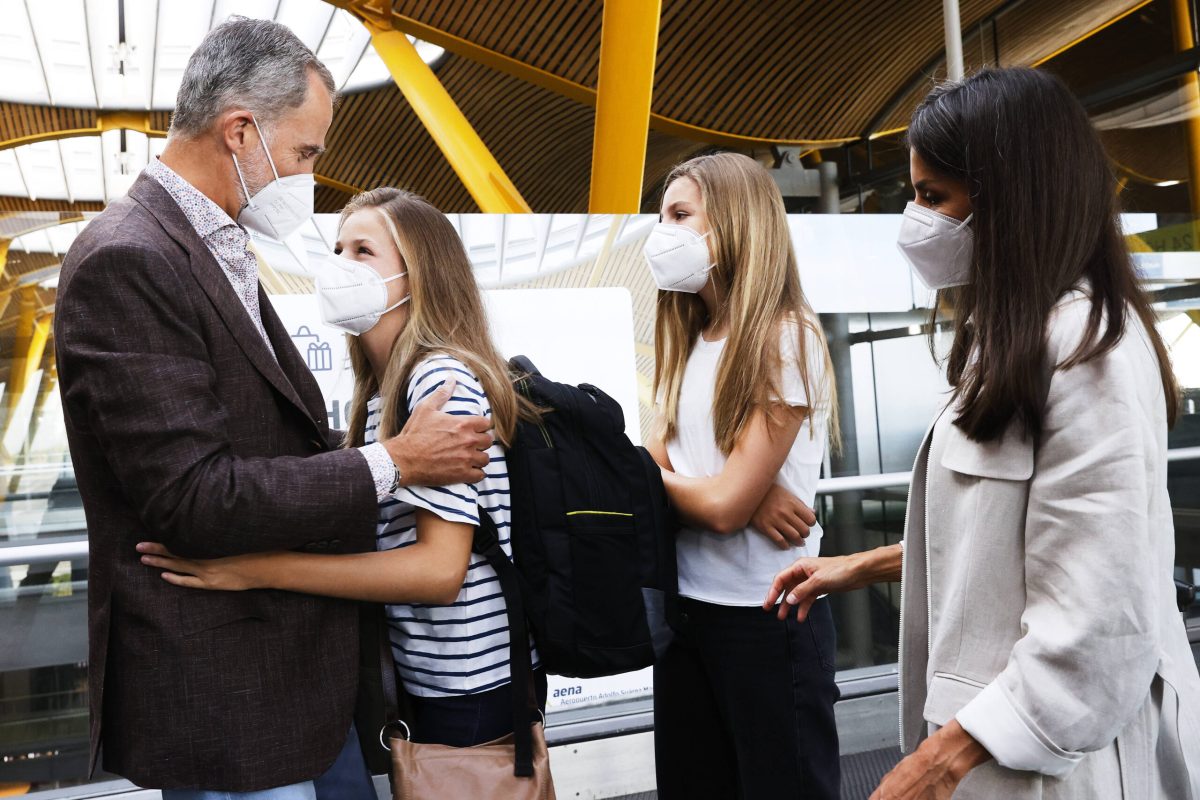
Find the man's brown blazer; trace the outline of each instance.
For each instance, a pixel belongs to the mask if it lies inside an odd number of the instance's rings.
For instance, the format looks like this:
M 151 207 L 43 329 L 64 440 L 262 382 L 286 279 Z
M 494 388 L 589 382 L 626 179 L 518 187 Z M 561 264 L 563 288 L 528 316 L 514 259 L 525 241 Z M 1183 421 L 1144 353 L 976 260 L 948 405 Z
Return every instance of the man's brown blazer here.
M 55 346 L 70 450 L 86 514 L 90 546 L 89 653 L 92 765 L 102 742 L 104 768 L 146 787 L 249 791 L 302 781 L 320 774 L 334 761 L 349 732 L 357 687 L 358 643 L 357 603 L 278 591 L 210 592 L 173 587 L 140 562 L 134 546 L 141 540 L 161 541 L 178 555 L 205 557 L 288 549 L 335 553 L 372 550 L 378 505 L 366 460 L 355 451 L 337 449 L 341 436 L 329 430 L 322 394 L 260 287 L 262 319 L 278 359 L 272 355 L 221 268 L 167 192 L 152 178 L 142 174 L 127 196 L 111 204 L 79 237 L 63 262 L 55 316 Z

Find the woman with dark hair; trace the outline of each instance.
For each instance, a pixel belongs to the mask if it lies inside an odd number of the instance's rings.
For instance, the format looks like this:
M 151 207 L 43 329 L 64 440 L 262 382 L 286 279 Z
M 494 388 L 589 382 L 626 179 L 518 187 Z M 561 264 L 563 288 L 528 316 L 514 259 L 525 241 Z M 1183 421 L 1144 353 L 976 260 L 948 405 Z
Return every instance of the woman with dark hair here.
M 1166 351 L 1121 235 L 1114 177 L 1085 111 L 1060 80 L 1031 69 L 990 70 L 935 89 L 915 111 L 908 136 L 915 198 L 905 212 L 898 245 L 926 286 L 939 290 L 935 309 L 948 309 L 956 327 L 946 366 L 951 394 L 918 451 L 910 493 L 904 544 L 846 556 L 801 559 L 775 577 L 765 606 L 802 619 L 817 596 L 901 578 L 901 743 L 908 755 L 883 781 L 873 798 L 1200 798 L 1200 679 L 1175 602 L 1173 519 L 1166 481 L 1166 434 L 1178 411 L 1177 390 Z

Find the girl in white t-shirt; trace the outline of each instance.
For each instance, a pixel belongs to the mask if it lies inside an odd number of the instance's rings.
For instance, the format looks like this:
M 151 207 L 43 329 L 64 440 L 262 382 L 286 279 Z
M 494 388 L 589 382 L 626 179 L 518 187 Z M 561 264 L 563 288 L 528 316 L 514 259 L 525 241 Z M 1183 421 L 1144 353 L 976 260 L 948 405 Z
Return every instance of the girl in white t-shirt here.
M 784 490 L 811 506 L 828 438 L 835 430 L 832 369 L 819 323 L 803 294 L 781 193 L 764 168 L 746 156 L 727 153 L 699 157 L 676 167 L 667 179 L 660 219 L 644 251 L 658 287 L 655 382 L 660 430 L 649 445 L 684 524 L 677 541 L 681 620 L 676 639 L 655 668 L 655 731 L 659 796 L 666 800 L 688 797 L 775 797 L 838 798 L 840 787 L 837 735 L 833 711 L 835 636 L 827 601 L 819 601 L 806 621 L 780 620 L 762 610 L 762 587 L 798 556 L 818 554 L 821 530 L 808 510 L 764 520 L 755 515 L 769 492 Z

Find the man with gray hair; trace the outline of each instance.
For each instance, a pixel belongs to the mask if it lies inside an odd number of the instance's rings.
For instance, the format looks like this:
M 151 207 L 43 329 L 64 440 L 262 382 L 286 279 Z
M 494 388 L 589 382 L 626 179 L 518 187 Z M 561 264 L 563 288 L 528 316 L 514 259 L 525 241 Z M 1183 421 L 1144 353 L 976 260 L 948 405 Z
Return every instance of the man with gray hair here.
M 322 394 L 262 291 L 246 228 L 284 239 L 313 213 L 313 162 L 323 151 L 336 91 L 329 72 L 289 30 L 272 22 L 233 18 L 207 35 L 186 66 L 166 150 L 121 198 L 90 223 L 63 260 L 54 328 L 67 434 L 90 533 L 89 676 L 93 770 L 103 745 L 103 767 L 145 786 L 163 788 L 165 798 L 314 798 L 336 762 L 357 755 L 351 720 L 358 686 L 358 604 L 335 599 L 271 591 L 204 593 L 173 586 L 140 564 L 135 543 L 156 540 L 182 556 L 209 557 L 287 549 L 337 553 L 373 550 L 377 505 L 401 484 L 439 485 L 480 481 L 491 441 L 486 420 L 440 412 L 453 387 L 444 387 L 416 410 L 401 436 L 364 448 L 343 448 L 341 433 L 329 430 Z

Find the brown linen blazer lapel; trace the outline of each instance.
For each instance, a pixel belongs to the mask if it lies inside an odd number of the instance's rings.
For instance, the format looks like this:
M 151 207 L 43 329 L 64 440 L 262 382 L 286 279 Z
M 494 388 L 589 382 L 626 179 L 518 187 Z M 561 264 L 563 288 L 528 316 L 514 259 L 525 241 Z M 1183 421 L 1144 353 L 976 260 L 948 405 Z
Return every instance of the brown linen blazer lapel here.
M 254 325 L 223 270 L 168 192 L 153 177 L 142 174 L 128 194 L 156 217 L 168 234 L 188 252 L 191 269 L 199 284 L 215 307 L 235 341 L 255 367 L 272 386 L 309 418 L 313 420 L 313 413 L 300 397 Z M 270 306 L 260 302 L 265 322 Z

